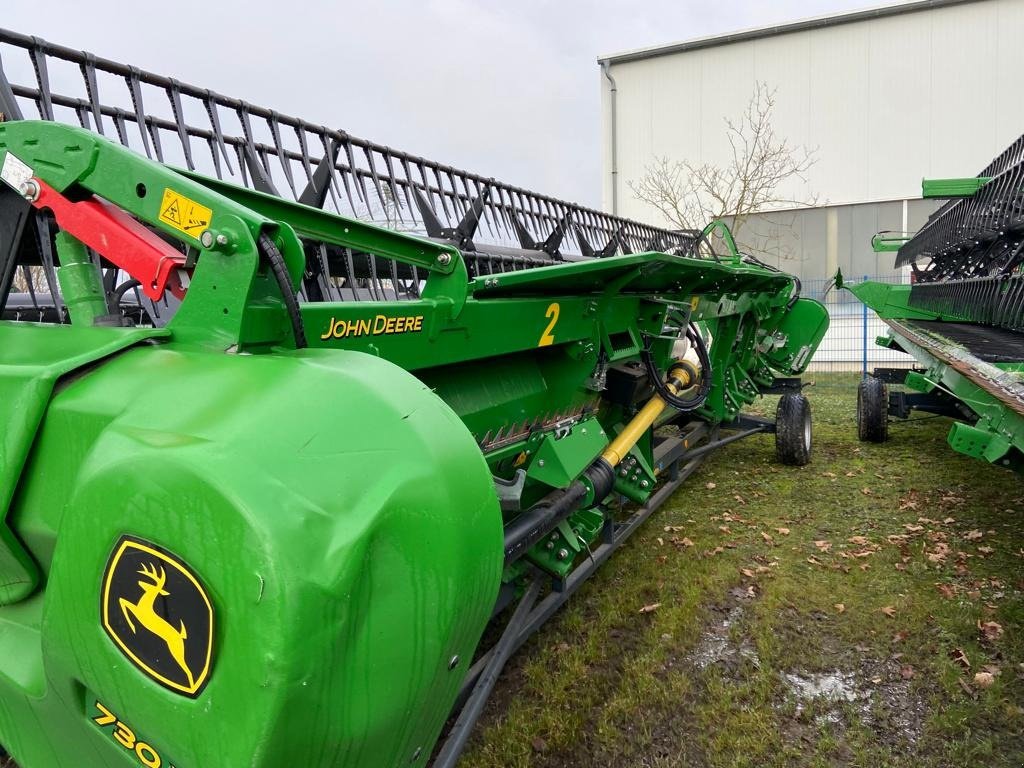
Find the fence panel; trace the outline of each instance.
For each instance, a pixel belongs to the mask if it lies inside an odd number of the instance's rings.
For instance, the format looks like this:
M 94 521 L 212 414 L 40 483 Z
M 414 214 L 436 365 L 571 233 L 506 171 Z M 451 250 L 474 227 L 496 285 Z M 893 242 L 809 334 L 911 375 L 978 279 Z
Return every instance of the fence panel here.
M 875 338 L 886 333 L 887 327 L 881 319 L 858 300 L 851 292 L 830 288 L 831 281 L 821 279 L 803 281 L 803 295 L 820 301 L 827 307 L 830 317 L 830 327 L 808 369 L 812 373 L 866 373 L 876 366 L 895 367 L 912 367 L 914 360 L 909 355 L 885 349 L 875 344 Z M 898 284 L 907 281 L 902 275 L 860 276 L 856 280 L 868 280 Z

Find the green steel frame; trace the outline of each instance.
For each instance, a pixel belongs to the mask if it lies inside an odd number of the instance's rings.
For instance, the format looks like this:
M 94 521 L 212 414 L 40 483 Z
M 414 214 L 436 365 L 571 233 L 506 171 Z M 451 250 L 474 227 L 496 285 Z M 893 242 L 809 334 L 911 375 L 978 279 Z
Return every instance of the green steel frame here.
M 841 273 L 836 278 L 836 287 L 847 289 L 877 314 L 889 327 L 888 335 L 877 338 L 878 346 L 906 352 L 916 360 L 917 369 L 905 373 L 901 382 L 910 392 L 948 397 L 962 406 L 962 415 L 952 424 L 948 437 L 949 446 L 960 453 L 1024 473 L 1024 362 L 987 362 L 972 354 L 970 350 L 932 326 L 918 327 L 913 321 L 942 321 L 953 324 L 948 332 L 952 332 L 961 317 L 922 309 L 911 305 L 911 285 L 898 285 L 873 282 L 844 283 Z
M 652 510 L 723 429 L 741 436 L 767 430 L 739 413 L 776 380 L 803 372 L 828 325 L 822 305 L 798 296 L 794 278 L 732 253 L 716 259 L 651 252 L 594 259 L 469 279 L 461 250 L 451 245 L 396 232 L 152 162 L 93 133 L 63 125 L 22 121 L 0 124 L 0 166 L 13 156 L 32 172 L 17 192 L 30 200 L 97 207 L 130 230 L 139 221 L 177 249 L 170 281 L 185 297 L 166 329 L 106 327 L 76 238 L 61 232 L 59 277 L 73 318 L 70 326 L 0 321 L 0 392 L 6 431 L 0 462 L 0 740 L 26 767 L 75 765 L 424 765 L 461 688 L 481 678 L 469 665 L 491 614 L 519 594 L 535 595 L 537 574 L 570 586 L 623 535 L 610 504 L 593 490 L 519 559 L 503 555 L 503 528 L 529 511 L 567 497 L 653 393 L 645 358 L 660 378 L 676 362 L 684 329 L 696 326 L 709 343 L 708 398 L 691 414 L 668 409 L 631 449 L 615 475 L 614 494 Z M 145 541 L 209 599 L 212 673 L 185 696 L 118 649 L 96 614 L 113 584 L 114 549 L 126 536 Z M 268 253 L 278 251 L 294 284 L 303 276 L 311 243 L 336 246 L 424 271 L 421 296 L 409 301 L 303 303 L 297 319 Z M 202 226 L 189 230 L 168 213 L 168 199 L 195 210 Z M 162 630 L 169 650 L 186 632 L 185 619 Z M 132 575 L 122 601 L 153 588 Z M 120 264 L 128 254 L 102 248 L 103 265 Z M 25 202 L 6 187 L 8 212 Z M 680 433 L 670 446 L 659 436 L 665 429 Z

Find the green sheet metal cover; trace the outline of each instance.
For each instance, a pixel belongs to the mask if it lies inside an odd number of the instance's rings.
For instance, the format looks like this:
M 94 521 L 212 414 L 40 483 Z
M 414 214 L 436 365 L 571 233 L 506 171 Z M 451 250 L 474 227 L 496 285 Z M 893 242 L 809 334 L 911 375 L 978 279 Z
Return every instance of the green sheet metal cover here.
M 38 568 L 5 521 L 22 470 L 47 407 L 56 381 L 63 375 L 107 357 L 147 339 L 167 335 L 166 331 L 158 329 L 82 327 L 25 323 L 0 322 L 0 406 L 3 410 L 3 429 L 0 435 L 0 606 L 19 600 L 31 593 L 38 581 Z

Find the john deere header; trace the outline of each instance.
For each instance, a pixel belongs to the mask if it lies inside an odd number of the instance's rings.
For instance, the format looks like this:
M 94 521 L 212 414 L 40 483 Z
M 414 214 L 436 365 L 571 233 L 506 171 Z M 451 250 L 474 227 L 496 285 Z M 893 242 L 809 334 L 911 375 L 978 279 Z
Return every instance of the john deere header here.
M 828 325 L 824 307 L 801 297 L 795 279 L 734 251 L 713 252 L 717 222 L 703 232 L 671 232 L 616 218 L 449 168 L 188 85 L 16 34 L 0 31 L 0 180 L 0 708 L 0 741 L 23 768 L 74 766 L 368 766 L 453 765 L 504 662 L 718 445 L 758 433 L 774 433 L 780 460 L 802 464 L 810 459 L 810 412 L 798 380 Z M 48 82 L 47 62 L 55 56 L 80 66 L 83 93 L 57 93 Z M 784 393 L 775 421 L 744 416 L 741 409 L 766 392 Z M 478 648 L 484 628 L 500 613 L 495 644 Z M 174 121 L 147 111 L 157 97 L 168 102 Z M 11 74 L 18 55 L 27 61 L 28 83 Z M 128 98 L 105 101 L 110 83 L 121 83 Z

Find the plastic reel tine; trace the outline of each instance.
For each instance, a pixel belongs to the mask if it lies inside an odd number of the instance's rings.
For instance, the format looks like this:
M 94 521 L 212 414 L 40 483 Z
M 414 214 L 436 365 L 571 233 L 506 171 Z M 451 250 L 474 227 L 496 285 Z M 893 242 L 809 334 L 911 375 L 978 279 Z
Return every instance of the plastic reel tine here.
M 445 198 L 446 192 L 442 182 L 442 179 L 440 170 L 437 166 L 432 164 L 431 169 L 434 175 L 437 184 L 438 194 L 445 220 L 445 222 L 451 221 L 451 215 L 449 212 Z
M 39 105 L 41 117 L 45 120 L 53 121 L 54 117 L 52 97 L 49 84 L 47 60 L 44 48 L 47 44 L 43 39 L 33 37 L 33 47 L 30 52 L 36 76 L 39 93 Z
M 313 181 L 313 171 L 306 138 L 306 134 L 305 123 L 300 121 L 299 125 L 294 126 L 294 131 L 300 147 L 301 161 L 307 180 L 307 184 Z
M 80 69 L 82 73 L 86 88 L 87 95 L 89 100 L 97 130 L 100 135 L 104 135 L 102 123 L 102 110 L 98 96 L 98 86 L 95 65 L 96 59 L 95 55 L 87 52 L 83 52 L 84 60 L 80 65 Z
M 403 192 L 408 208 L 415 224 L 415 213 L 416 209 L 412 201 L 410 189 L 414 184 L 408 156 L 403 154 L 401 158 L 401 162 L 405 179 L 403 186 Z
M 152 150 L 150 142 L 149 130 L 145 114 L 141 89 L 140 70 L 133 66 L 130 70 L 130 74 L 126 77 L 133 106 L 136 122 L 147 157 L 152 159 Z
M 395 180 L 394 171 L 392 164 L 390 150 L 386 148 L 380 153 L 384 161 L 388 173 L 387 179 L 390 192 L 391 202 L 394 207 L 399 222 L 405 222 L 401 212 L 402 206 Z
M 369 209 L 369 199 L 367 195 L 364 183 L 355 162 L 355 159 L 350 139 L 346 136 L 342 141 L 342 145 L 345 150 L 349 171 L 356 183 L 357 198 Z M 353 214 L 357 209 L 353 205 Z
M 151 136 L 154 150 L 158 161 L 162 163 L 164 159 L 159 131 L 161 130 L 159 128 L 155 123 L 147 122 L 147 127 Z
M 387 217 L 388 203 L 380 177 L 377 170 L 374 155 L 377 150 L 371 149 L 368 145 L 363 145 L 363 153 L 366 160 L 371 178 L 381 204 L 383 214 Z
M 171 106 L 176 123 L 177 133 L 182 146 L 187 166 L 190 171 L 195 170 L 187 128 L 184 118 L 180 96 L 180 84 L 177 80 L 171 79 L 170 84 L 166 90 Z
M 220 149 L 226 164 L 229 174 L 234 175 L 234 171 L 231 164 L 230 156 L 228 152 L 219 117 L 218 107 L 215 94 L 211 91 L 207 90 L 204 102 L 216 145 Z
M 223 176 L 222 169 L 215 138 L 211 136 L 206 139 L 206 142 L 211 153 L 211 156 L 217 178 L 223 180 Z
M 266 119 L 269 126 L 274 144 L 274 148 L 287 182 L 292 193 L 293 199 L 297 199 L 297 194 L 292 173 L 290 162 L 282 143 L 280 131 L 280 127 L 276 112 L 271 111 L 270 116 Z M 266 156 L 266 152 L 261 152 L 268 166 L 268 177 L 269 175 L 269 160 Z
M 115 113 L 112 118 L 119 141 L 123 146 L 128 146 L 128 143 L 124 113 L 118 109 Z

